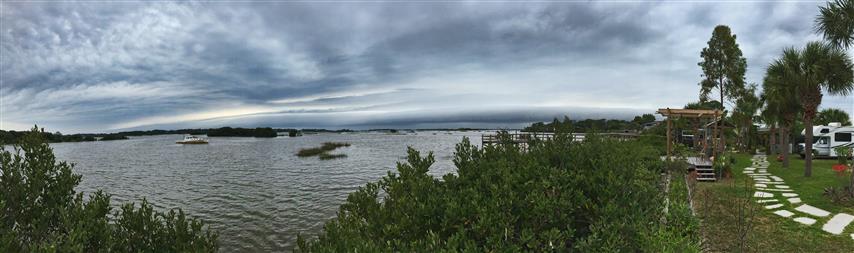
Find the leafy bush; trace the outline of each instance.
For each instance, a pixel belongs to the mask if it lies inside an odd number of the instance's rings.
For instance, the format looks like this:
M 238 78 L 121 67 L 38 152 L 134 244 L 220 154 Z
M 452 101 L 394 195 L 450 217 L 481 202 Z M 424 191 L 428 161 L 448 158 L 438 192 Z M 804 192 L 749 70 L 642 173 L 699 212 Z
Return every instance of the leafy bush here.
M 713 168 L 715 171 L 716 175 L 723 175 L 727 174 L 732 175 L 732 169 L 733 165 L 736 161 L 734 155 L 731 153 L 723 153 L 714 159 L 713 164 Z
M 298 252 L 418 252 L 456 251 L 471 252 L 569 251 L 592 252 L 698 252 L 698 242 L 694 227 L 685 224 L 696 224 L 685 201 L 672 201 L 675 205 L 665 214 L 666 193 L 660 188 L 664 165 L 656 151 L 635 141 L 620 141 L 603 139 L 591 134 L 582 142 L 573 142 L 571 136 L 560 133 L 552 140 L 531 142 L 524 151 L 517 146 L 501 144 L 479 148 L 466 139 L 456 147 L 454 162 L 457 168 L 456 174 L 447 174 L 440 180 L 426 173 L 435 161 L 432 152 L 423 157 L 416 149 L 408 149 L 407 161 L 397 163 L 397 173 L 390 172 L 376 183 L 370 183 L 350 194 L 335 218 L 326 223 L 322 233 L 315 239 L 298 238 Z
M 838 164 L 847 165 L 847 162 L 848 158 L 852 156 L 852 150 L 854 150 L 854 148 L 850 147 L 840 146 L 835 148 L 835 151 L 837 155 L 838 163 Z
M 112 210 L 109 195 L 99 191 L 84 198 L 83 193 L 77 193 L 74 189 L 80 182 L 81 176 L 72 173 L 73 165 L 63 162 L 57 162 L 51 148 L 46 144 L 42 133 L 35 129 L 21 138 L 13 153 L 0 146 L 0 216 L 0 252 L 213 252 L 217 250 L 217 235 L 204 228 L 201 221 L 187 217 L 181 210 L 159 213 L 144 199 L 137 209 L 133 203 L 123 204 L 119 210 Z
M 843 204 L 850 204 L 851 199 L 854 199 L 854 195 L 851 190 L 850 186 L 844 186 L 842 187 L 826 187 L 824 190 L 823 195 L 831 199 L 832 203 Z

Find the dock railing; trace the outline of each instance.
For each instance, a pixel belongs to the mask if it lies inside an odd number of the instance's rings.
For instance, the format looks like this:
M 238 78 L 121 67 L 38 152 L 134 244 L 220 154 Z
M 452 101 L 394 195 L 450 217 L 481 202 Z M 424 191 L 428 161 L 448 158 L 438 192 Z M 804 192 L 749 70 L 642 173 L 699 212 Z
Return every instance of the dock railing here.
M 554 138 L 555 133 L 539 132 L 514 132 L 512 133 L 507 133 L 508 140 L 512 143 L 517 144 L 526 144 L 534 140 L 549 140 Z M 639 135 L 635 133 L 597 133 L 597 135 L 609 138 L 615 138 L 619 140 L 630 140 L 638 138 Z M 496 133 L 494 134 L 485 134 L 481 136 L 482 141 L 482 145 L 501 143 L 500 133 Z M 583 141 L 587 133 L 572 133 L 573 139 L 575 141 Z

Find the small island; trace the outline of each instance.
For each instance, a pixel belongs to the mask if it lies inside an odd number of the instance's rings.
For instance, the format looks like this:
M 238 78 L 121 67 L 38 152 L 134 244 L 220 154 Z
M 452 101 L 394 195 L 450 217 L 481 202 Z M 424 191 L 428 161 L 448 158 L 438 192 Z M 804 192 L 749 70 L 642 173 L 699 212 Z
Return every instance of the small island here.
M 330 154 L 329 152 L 338 148 L 343 147 L 348 147 L 352 144 L 349 143 L 337 142 L 324 142 L 320 147 L 301 149 L 296 155 L 299 157 L 305 157 L 318 156 L 322 160 L 328 160 L 333 159 L 342 158 L 346 157 L 346 154 Z

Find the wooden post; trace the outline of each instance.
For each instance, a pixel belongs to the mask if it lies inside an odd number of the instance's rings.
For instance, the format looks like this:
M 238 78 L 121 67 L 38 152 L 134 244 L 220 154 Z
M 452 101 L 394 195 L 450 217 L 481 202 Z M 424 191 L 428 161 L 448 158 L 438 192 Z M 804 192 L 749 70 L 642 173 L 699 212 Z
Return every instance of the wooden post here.
M 672 148 L 671 124 L 671 117 L 672 116 L 668 115 L 667 120 L 667 146 L 667 160 L 670 161 L 671 161 Z
M 718 120 L 718 113 L 716 109 L 715 113 L 715 117 L 713 118 L 714 124 L 713 128 L 713 132 L 711 136 L 712 148 L 712 157 L 717 157 L 718 145 L 718 141 L 717 137 L 718 133 L 718 124 L 720 123 Z

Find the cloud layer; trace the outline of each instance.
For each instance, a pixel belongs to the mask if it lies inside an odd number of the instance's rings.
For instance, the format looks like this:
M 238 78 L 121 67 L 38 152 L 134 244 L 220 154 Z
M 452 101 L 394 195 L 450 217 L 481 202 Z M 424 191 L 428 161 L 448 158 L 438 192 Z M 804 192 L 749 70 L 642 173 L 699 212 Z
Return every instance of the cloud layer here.
M 514 127 L 568 113 L 573 118 L 621 118 L 662 107 L 679 107 L 697 99 L 700 70 L 696 64 L 715 24 L 730 24 L 748 61 L 748 81 L 760 83 L 765 66 L 787 46 L 800 46 L 819 37 L 811 30 L 818 3 L 566 3 L 532 4 L 510 3 L 227 3 L 50 3 L 2 2 L 0 8 L 0 129 L 23 128 L 34 123 L 62 131 L 84 132 L 158 128 L 240 126 L 360 128 L 379 127 Z M 825 97 L 824 105 L 854 112 L 854 97 Z

